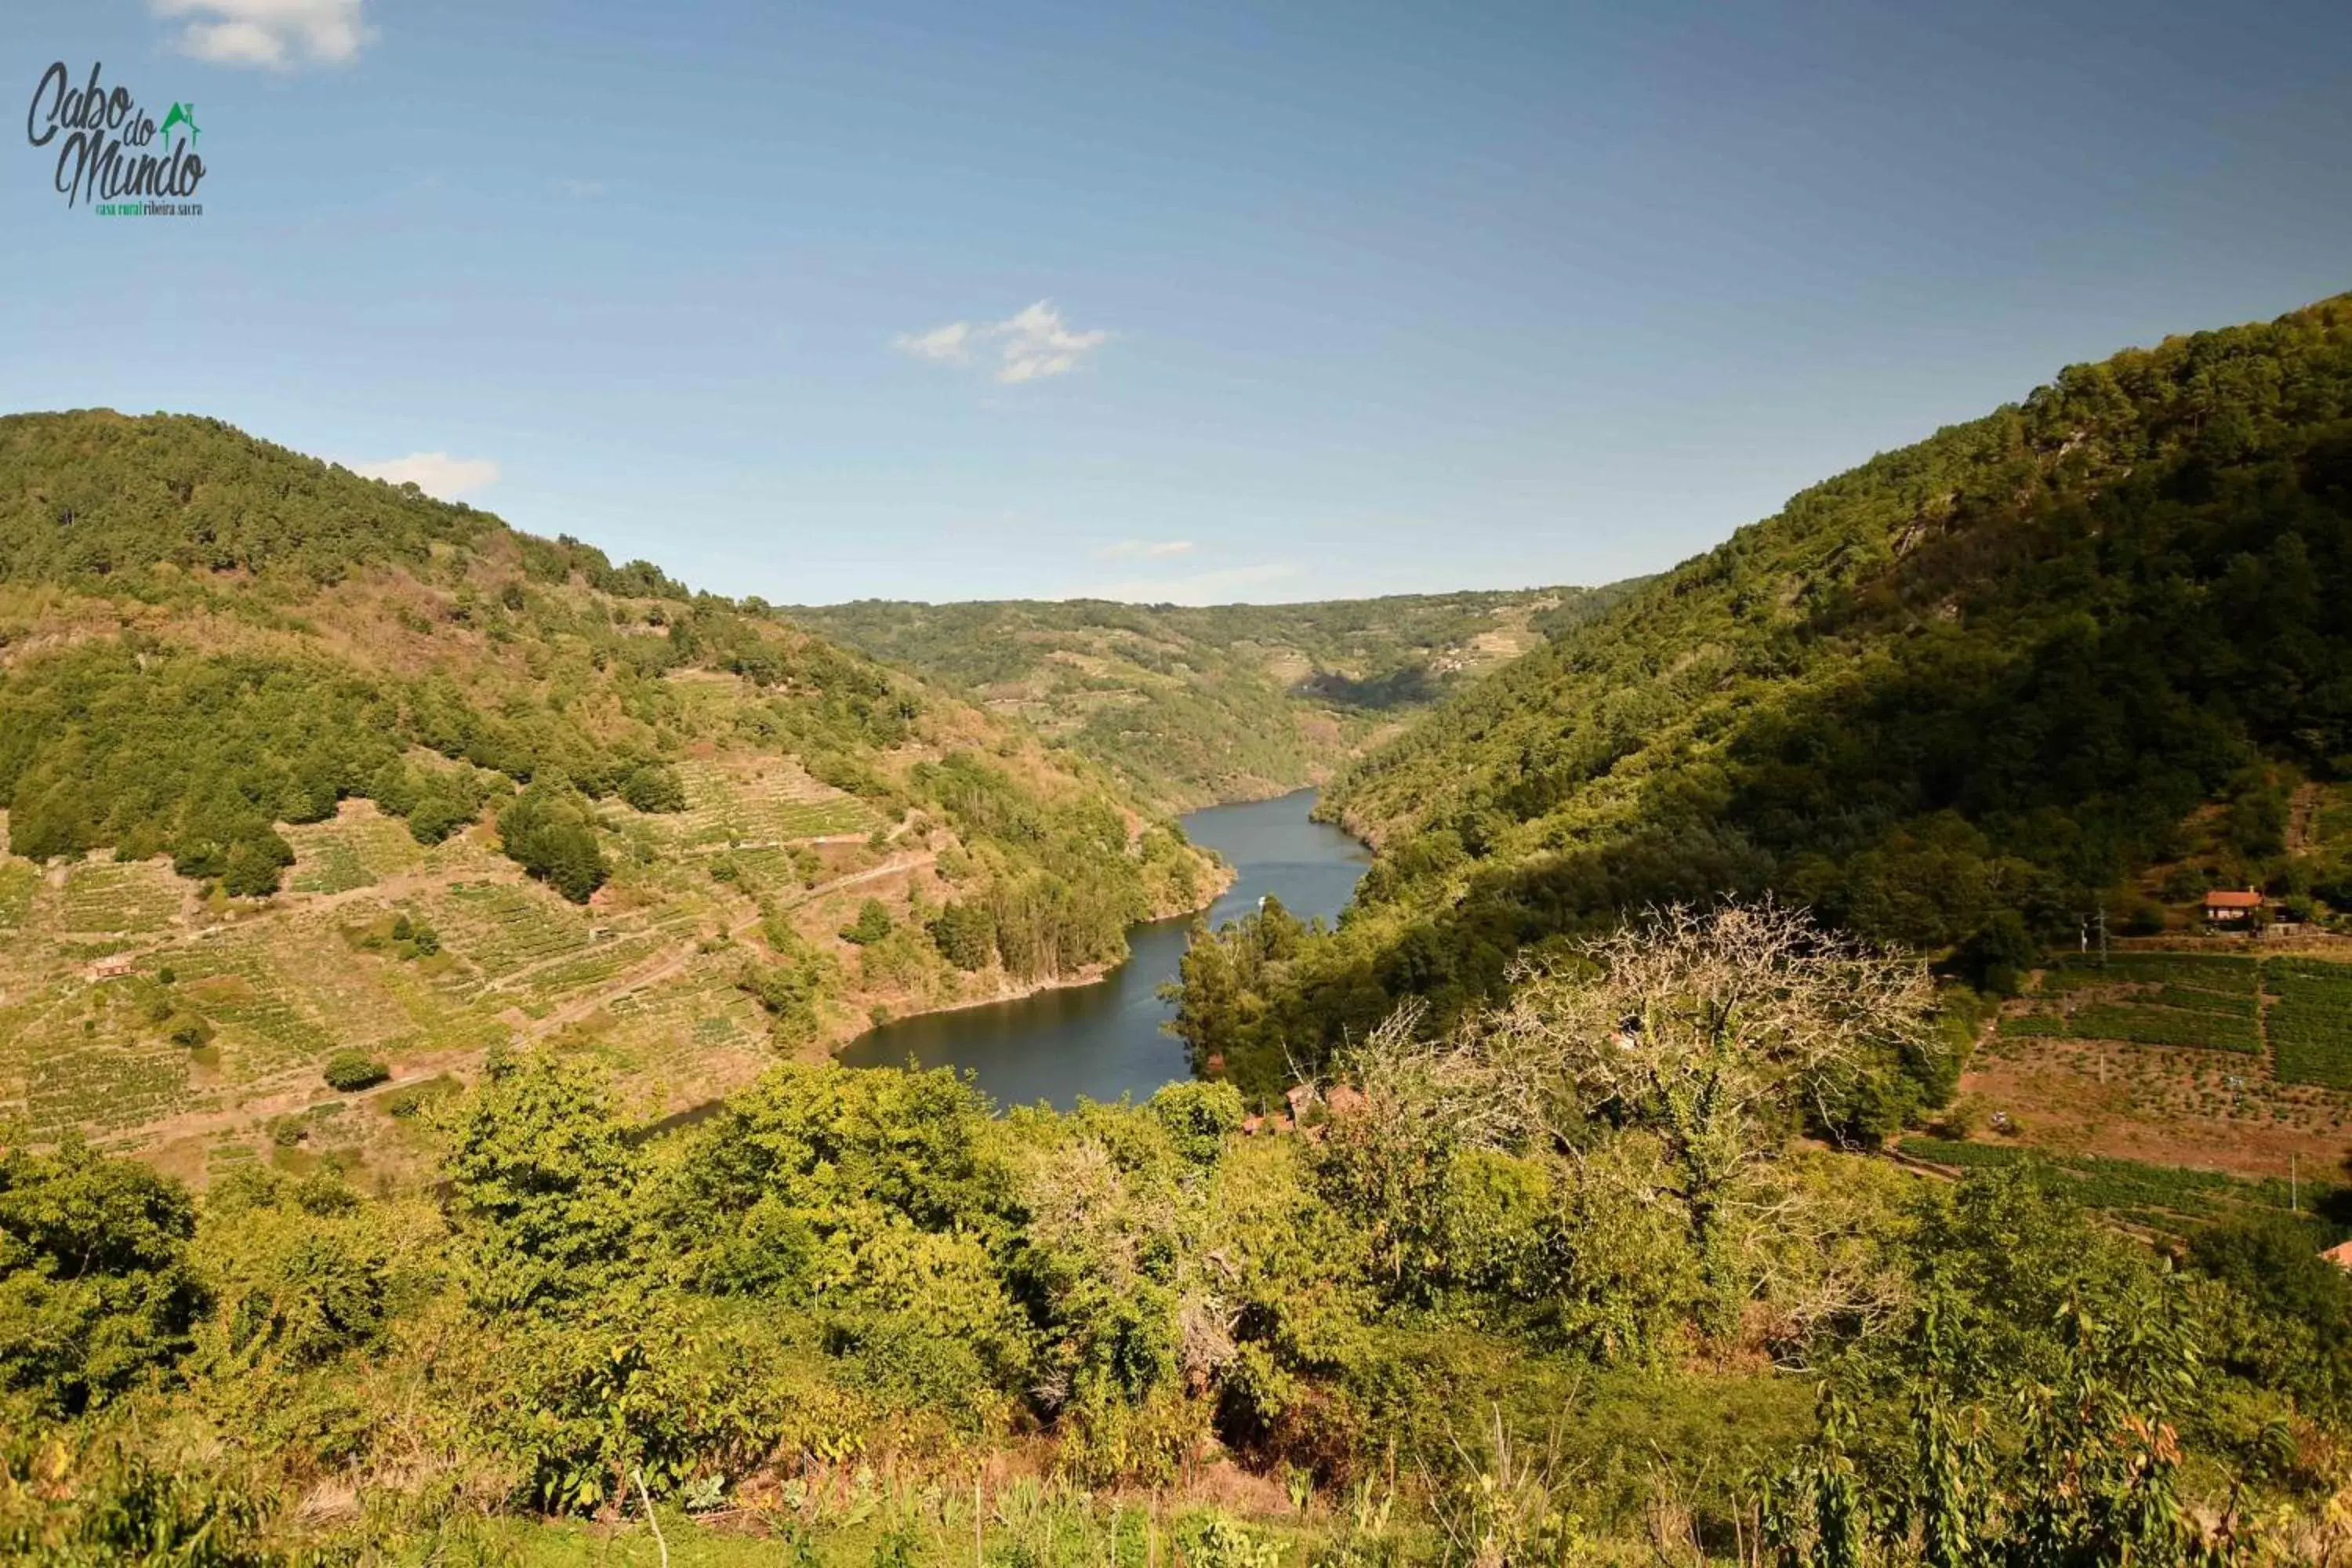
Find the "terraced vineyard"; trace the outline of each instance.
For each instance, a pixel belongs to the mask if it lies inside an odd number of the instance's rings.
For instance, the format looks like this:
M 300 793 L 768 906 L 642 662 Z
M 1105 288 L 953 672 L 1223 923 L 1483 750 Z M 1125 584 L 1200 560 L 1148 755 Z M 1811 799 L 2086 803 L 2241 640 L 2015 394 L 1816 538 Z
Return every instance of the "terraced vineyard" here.
M 967 699 L 812 636 L 760 604 L 694 594 L 642 561 L 621 567 L 577 539 L 541 540 L 199 421 L 98 415 L 7 420 L 13 494 L 70 497 L 75 551 L 20 505 L 0 525 L 11 605 L 0 651 L 0 1143 L 47 1142 L 76 1130 L 194 1178 L 213 1164 L 385 1155 L 387 1172 L 431 1142 L 413 1093 L 472 1078 L 492 1047 L 580 1053 L 610 1065 L 615 1100 L 637 1109 L 710 1099 L 789 1054 L 814 1058 L 886 1015 L 1075 977 L 1114 952 L 1137 914 L 1178 915 L 1219 876 L 1131 790 Z M 954 900 L 991 900 L 999 936 L 968 976 L 921 925 Z M 384 1067 L 388 1085 L 348 1091 L 330 1135 L 328 1062 L 347 1050 Z M 100 554 L 173 584 L 127 621 Z M 903 934 L 882 962 L 841 933 L 871 900 Z M 1031 897 L 1054 879 L 1105 897 Z M 293 1117 L 307 1129 L 298 1149 L 274 1137 Z M 157 479 L 159 453 L 187 482 Z
M 349 802 L 334 819 L 284 829 L 297 854 L 282 900 L 260 908 L 199 902 L 164 862 L 79 861 L 53 873 L 0 853 L 0 928 L 31 934 L 0 944 L 0 1119 L 47 1138 L 76 1127 L 103 1142 L 138 1145 L 165 1124 L 197 1128 L 205 1141 L 196 1168 L 243 1159 L 267 1120 L 317 1106 L 324 1061 L 340 1048 L 363 1048 L 405 1082 L 520 1038 L 546 1038 L 604 1059 L 619 1073 L 624 1099 L 660 1115 L 746 1082 L 773 1058 L 766 1014 L 737 986 L 745 959 L 719 934 L 756 919 L 760 897 L 789 905 L 814 881 L 887 858 L 859 842 L 818 853 L 809 838 L 865 837 L 882 823 L 871 809 L 766 758 L 751 768 L 690 764 L 703 815 L 657 818 L 612 805 L 613 907 L 581 908 L 522 876 L 478 832 L 426 847 L 366 802 Z M 678 841 L 696 835 L 771 842 L 733 851 L 735 881 L 722 882 Z M 436 934 L 433 952 L 399 953 L 373 937 L 402 918 Z M 369 1111 L 340 1131 L 358 1142 L 389 1123 Z M 811 908 L 811 935 L 827 940 L 839 916 Z
M 568 907 L 552 907 L 550 900 L 513 884 L 469 883 L 454 885 L 431 901 L 434 920 L 448 949 L 463 957 L 485 979 L 495 981 L 538 963 L 587 948 L 593 941 L 589 921 Z
M 390 876 L 415 868 L 425 859 L 425 850 L 415 843 L 404 824 L 376 813 L 372 805 L 353 803 L 336 820 L 286 828 L 283 832 L 298 857 L 287 882 L 293 891 L 329 894 L 373 886 Z
M 27 862 L 0 857 L 0 931 L 20 930 L 27 922 L 35 896 L 41 884 L 38 870 Z
M 132 863 L 88 862 L 70 868 L 56 916 L 57 928 L 68 932 L 136 934 L 165 931 L 185 900 L 186 889 L 163 862 Z
M 2352 1089 L 2352 967 L 2304 959 L 2274 959 L 2264 965 L 2264 988 L 2272 996 L 2265 1020 L 2278 1075 L 2284 1081 Z
M 772 846 L 839 836 L 863 836 L 885 826 L 878 815 L 856 797 L 830 789 L 796 769 L 776 766 L 751 773 L 707 763 L 688 763 L 678 769 L 687 792 L 688 810 L 665 824 L 683 848 L 717 848 L 730 846 Z
M 345 1042 L 319 1015 L 308 994 L 289 984 L 281 966 L 274 962 L 263 932 L 236 932 L 225 939 L 186 944 L 158 957 L 155 969 L 172 968 L 181 996 L 219 1028 L 223 1063 L 243 1082 L 257 1083 L 302 1075 Z
M 2352 1091 L 2352 965 L 2308 956 L 2133 952 L 2114 955 L 2107 963 L 2070 955 L 2044 970 L 2038 986 L 1999 1020 L 1997 1033 L 2011 1057 L 2032 1052 L 2032 1041 L 2112 1042 L 2266 1058 L 2271 1097 L 2291 1087 Z
M 2092 1155 L 2053 1153 L 2033 1148 L 1924 1137 L 1906 1138 L 1896 1146 L 1906 1156 L 1959 1170 L 2039 1167 L 2072 1182 L 2084 1204 L 2154 1230 L 2179 1236 L 2203 1224 L 2253 1211 L 2301 1214 L 2313 1226 L 2315 1247 L 2343 1239 L 2343 1231 L 2312 1216 L 2311 1211 L 2325 1200 L 2327 1191 L 2321 1184 L 2303 1183 L 2297 1191 L 2277 1180 L 2251 1181 L 2211 1171 Z
M 124 1042 L 84 1040 L 79 1049 L 43 1054 L 31 1063 L 26 1083 L 26 1114 L 37 1131 L 77 1125 L 107 1131 L 127 1130 L 189 1107 L 187 1052 L 168 1048 L 143 1048 Z

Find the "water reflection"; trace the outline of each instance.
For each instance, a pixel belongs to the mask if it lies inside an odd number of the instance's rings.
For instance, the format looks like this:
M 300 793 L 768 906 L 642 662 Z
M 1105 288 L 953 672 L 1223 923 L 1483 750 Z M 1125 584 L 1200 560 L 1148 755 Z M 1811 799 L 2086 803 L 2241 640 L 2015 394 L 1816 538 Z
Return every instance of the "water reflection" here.
M 1081 1096 L 1107 1101 L 1131 1091 L 1139 1100 L 1189 1073 L 1180 1043 L 1160 1030 L 1173 1011 L 1155 994 L 1161 984 L 1177 977 L 1190 924 L 1187 919 L 1140 925 L 1129 930 L 1130 960 L 1097 985 L 1048 991 L 1019 1000 L 904 1019 L 870 1032 L 845 1047 L 839 1059 L 850 1066 L 948 1066 L 972 1070 L 981 1088 L 1003 1105 L 1046 1101 L 1066 1110 Z M 1181 819 L 1192 840 L 1218 850 L 1236 868 L 1237 879 L 1209 911 L 1214 924 L 1237 917 L 1271 893 L 1300 918 L 1336 919 L 1370 861 L 1365 847 L 1336 829 L 1307 820 L 1315 792 L 1304 791 L 1275 800 L 1207 808 Z

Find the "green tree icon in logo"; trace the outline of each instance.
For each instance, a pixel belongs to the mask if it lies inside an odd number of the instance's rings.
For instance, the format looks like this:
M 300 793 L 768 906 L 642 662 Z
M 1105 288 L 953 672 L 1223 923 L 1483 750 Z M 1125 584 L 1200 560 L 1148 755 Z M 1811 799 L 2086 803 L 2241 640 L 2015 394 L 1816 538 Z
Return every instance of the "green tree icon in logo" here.
M 174 101 L 170 107 L 161 129 L 161 133 L 166 148 L 170 148 L 173 126 L 183 124 L 186 126 L 192 148 L 200 133 L 200 129 L 193 118 L 193 104 Z

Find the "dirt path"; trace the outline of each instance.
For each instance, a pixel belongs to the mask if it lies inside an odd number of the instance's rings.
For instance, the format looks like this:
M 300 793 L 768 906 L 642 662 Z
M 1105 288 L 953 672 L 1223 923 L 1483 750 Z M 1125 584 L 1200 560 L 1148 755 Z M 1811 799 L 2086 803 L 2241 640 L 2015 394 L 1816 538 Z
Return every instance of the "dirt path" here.
M 2300 855 L 2308 853 L 2315 837 L 2314 830 L 2321 797 L 2321 789 L 2318 784 L 2307 783 L 2296 787 L 2291 797 L 2289 820 L 2285 835 L 2285 847 L 2290 854 Z
M 689 940 L 671 950 L 657 954 L 637 968 L 625 972 L 601 986 L 573 997 L 542 1018 L 534 1019 L 516 1007 L 506 1010 L 500 1017 L 515 1028 L 520 1038 L 535 1042 L 571 1024 L 580 1022 L 619 997 L 675 977 L 685 970 L 696 953 L 696 942 Z
M 543 1018 L 534 1019 L 514 1008 L 502 1016 L 527 1040 L 539 1040 L 571 1024 L 580 1022 L 615 999 L 678 976 L 697 955 L 700 938 L 689 936 L 670 950 L 592 990 L 580 994 Z M 808 889 L 784 908 L 799 908 L 830 893 L 889 876 L 911 872 L 936 860 L 936 854 L 927 851 L 919 856 L 841 878 Z M 727 928 L 730 937 L 740 937 L 757 928 L 763 917 L 756 911 Z
M 915 857 L 840 878 L 808 889 L 782 907 L 789 909 L 797 909 L 839 889 L 879 879 L 888 876 L 910 871 L 935 862 L 938 855 L 927 850 Z

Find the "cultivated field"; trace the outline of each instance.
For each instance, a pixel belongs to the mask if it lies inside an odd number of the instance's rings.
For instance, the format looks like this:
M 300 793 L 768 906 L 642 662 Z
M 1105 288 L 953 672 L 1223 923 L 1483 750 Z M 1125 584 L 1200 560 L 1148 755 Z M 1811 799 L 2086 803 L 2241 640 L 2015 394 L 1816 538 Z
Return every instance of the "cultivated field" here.
M 2332 1173 L 2352 1148 L 2352 964 L 2308 955 L 2133 950 L 2107 959 L 2072 955 L 2052 965 L 1999 1020 L 1963 1085 L 1983 1107 L 2012 1120 L 2019 1138 L 2043 1147 L 2212 1167 L 2267 1176 L 2294 1168 Z
M 924 843 L 891 844 L 876 811 L 775 756 L 686 763 L 688 810 L 663 816 L 607 805 L 612 882 L 587 908 L 568 903 L 500 856 L 486 826 L 428 847 L 365 801 L 348 802 L 334 819 L 280 829 L 297 853 L 281 894 L 265 900 L 205 900 L 163 860 L 121 864 L 100 858 L 45 868 L 0 853 L 0 1123 L 40 1141 L 76 1130 L 103 1145 L 165 1152 L 165 1163 L 197 1178 L 258 1159 L 299 1168 L 329 1155 L 352 1165 L 394 1159 L 423 1099 L 498 1045 L 545 1040 L 610 1065 L 623 1095 L 646 1114 L 667 1114 L 743 1084 L 775 1058 L 765 1013 L 737 985 L 765 910 L 783 912 L 846 978 L 836 1007 L 846 1033 L 872 1004 L 856 991 L 859 955 L 833 934 L 859 898 L 903 896 L 934 860 Z M 355 1047 L 385 1062 L 391 1080 L 360 1095 L 336 1095 L 320 1077 L 327 1057 Z M 388 933 L 430 931 L 429 952 Z

